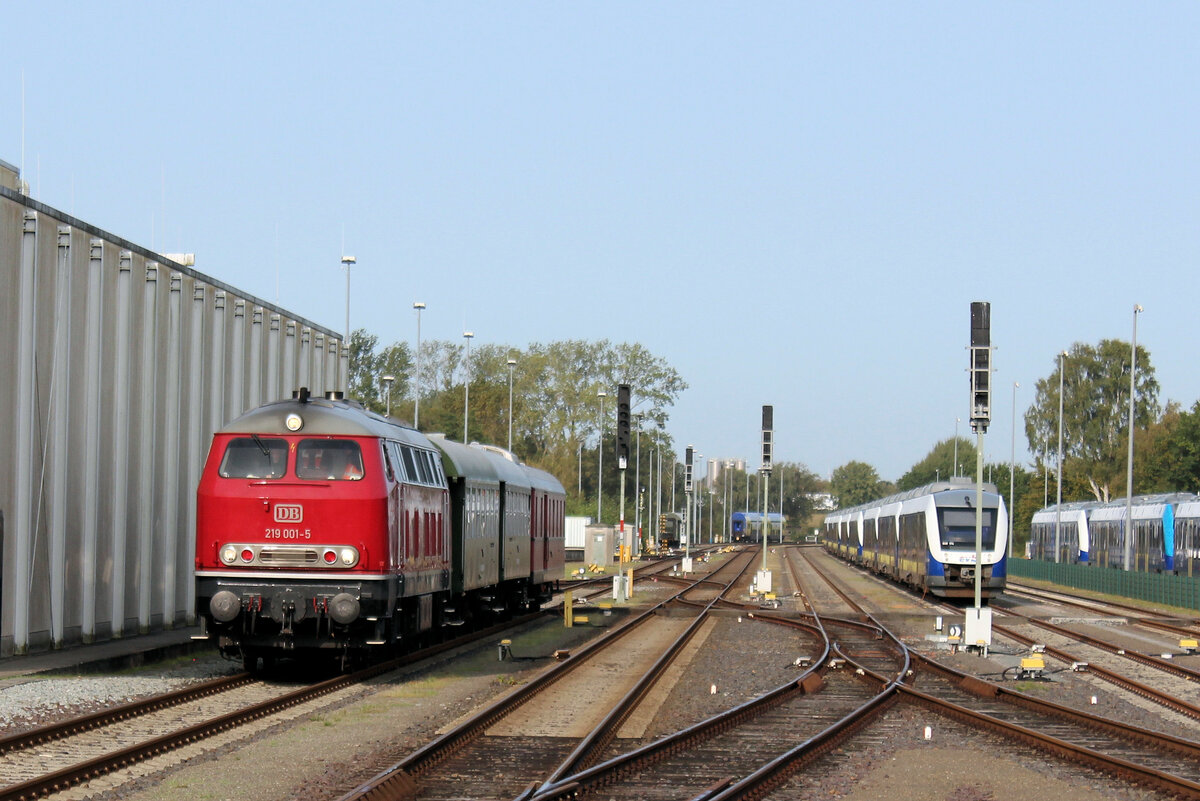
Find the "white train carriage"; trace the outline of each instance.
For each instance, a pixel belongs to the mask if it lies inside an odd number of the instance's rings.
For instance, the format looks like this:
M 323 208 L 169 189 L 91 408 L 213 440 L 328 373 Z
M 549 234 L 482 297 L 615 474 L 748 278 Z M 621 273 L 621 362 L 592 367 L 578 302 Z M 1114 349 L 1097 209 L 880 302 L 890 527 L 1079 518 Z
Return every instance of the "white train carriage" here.
M 857 527 L 860 545 L 858 557 L 848 557 L 879 573 L 940 597 L 973 597 L 976 569 L 980 570 L 982 595 L 987 598 L 1003 590 L 1006 582 L 1009 523 L 1004 501 L 994 485 L 983 484 L 980 565 L 976 566 L 976 486 L 964 480 L 940 481 L 827 516 L 825 529 L 827 547 L 846 558 L 845 553 L 854 550 L 854 532 Z M 849 528 L 849 543 L 842 530 Z
M 1089 514 L 1096 504 L 1092 502 L 1071 502 L 1041 509 L 1032 516 L 1028 556 L 1033 559 L 1066 563 L 1088 562 L 1090 549 Z

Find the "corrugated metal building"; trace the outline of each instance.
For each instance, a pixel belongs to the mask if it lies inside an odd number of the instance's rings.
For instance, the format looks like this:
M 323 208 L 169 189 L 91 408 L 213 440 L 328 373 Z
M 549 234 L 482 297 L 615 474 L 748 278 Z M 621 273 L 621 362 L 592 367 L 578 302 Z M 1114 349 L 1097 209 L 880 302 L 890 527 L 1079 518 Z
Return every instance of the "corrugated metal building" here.
M 193 617 L 194 491 L 213 430 L 248 408 L 286 395 L 302 384 L 317 393 L 343 388 L 348 361 L 340 335 L 24 196 L 16 169 L 0 161 L 0 339 L 9 345 L 0 350 L 0 495 L 0 657 L 189 624 Z

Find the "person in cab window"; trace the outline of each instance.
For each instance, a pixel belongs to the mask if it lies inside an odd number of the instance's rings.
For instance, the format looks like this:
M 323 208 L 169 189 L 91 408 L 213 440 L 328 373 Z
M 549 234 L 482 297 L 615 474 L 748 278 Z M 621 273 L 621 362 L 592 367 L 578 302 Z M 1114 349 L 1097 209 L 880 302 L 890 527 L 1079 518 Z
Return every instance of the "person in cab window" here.
M 363 476 L 363 470 L 360 451 L 356 448 L 352 449 L 347 449 L 345 453 L 345 466 L 341 478 L 344 480 L 360 480 Z

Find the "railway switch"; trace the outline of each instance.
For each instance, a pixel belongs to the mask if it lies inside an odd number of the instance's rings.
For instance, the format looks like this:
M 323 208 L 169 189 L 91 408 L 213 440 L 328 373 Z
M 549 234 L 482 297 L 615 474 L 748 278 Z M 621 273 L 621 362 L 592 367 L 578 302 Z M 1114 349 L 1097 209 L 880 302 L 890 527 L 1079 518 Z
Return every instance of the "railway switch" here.
M 502 639 L 498 645 L 498 661 L 511 660 L 512 656 L 511 645 L 511 640 L 507 639 Z
M 1191 655 L 1196 653 L 1198 649 L 1198 638 L 1186 638 L 1180 640 L 1179 645 L 1182 650 L 1187 654 Z

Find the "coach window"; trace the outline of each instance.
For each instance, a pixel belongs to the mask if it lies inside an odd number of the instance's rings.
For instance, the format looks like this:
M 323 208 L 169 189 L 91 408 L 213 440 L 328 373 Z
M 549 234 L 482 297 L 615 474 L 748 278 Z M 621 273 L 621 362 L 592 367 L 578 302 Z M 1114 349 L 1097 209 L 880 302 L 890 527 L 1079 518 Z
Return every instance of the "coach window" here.
M 413 454 L 413 450 L 410 446 L 404 445 L 400 447 L 404 463 L 407 480 L 414 483 L 419 481 L 419 475 L 416 468 Z
M 422 484 L 432 485 L 434 482 L 431 471 L 430 462 L 430 455 L 424 451 L 418 451 L 417 454 L 418 469 L 420 473 Z
M 360 480 L 364 475 L 361 449 L 357 442 L 350 440 L 305 439 L 300 442 L 297 448 L 296 476 L 301 479 L 318 480 Z
M 395 480 L 395 474 L 393 468 L 390 449 L 387 442 L 385 441 L 380 443 L 381 447 L 386 476 L 389 481 Z
M 286 471 L 288 446 L 284 439 L 265 439 L 257 436 L 233 438 L 227 446 L 219 470 L 219 476 L 226 478 L 251 478 L 268 479 L 281 478 Z
M 388 453 L 390 460 L 391 466 L 397 481 L 406 481 L 406 473 L 402 455 L 402 448 L 398 443 L 392 442 L 388 442 Z

